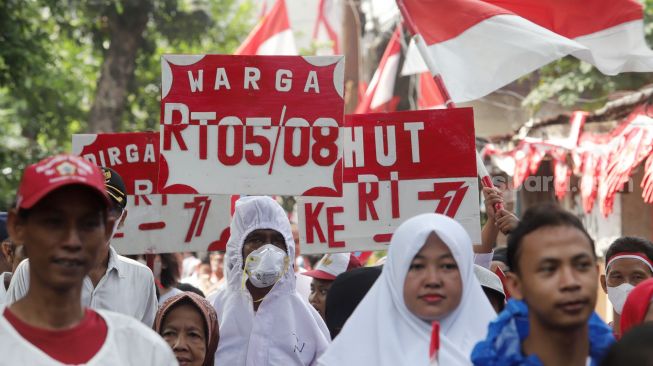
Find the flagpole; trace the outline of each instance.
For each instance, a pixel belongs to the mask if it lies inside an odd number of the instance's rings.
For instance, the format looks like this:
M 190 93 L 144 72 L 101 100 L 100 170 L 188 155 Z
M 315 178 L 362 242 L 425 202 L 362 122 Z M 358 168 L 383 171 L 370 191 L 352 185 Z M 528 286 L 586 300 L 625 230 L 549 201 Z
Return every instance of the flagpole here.
M 414 37 L 417 47 L 429 71 L 433 77 L 435 82 L 441 93 L 445 97 L 446 103 L 445 101 L 446 108 L 455 108 L 456 106 L 451 98 L 439 73 L 438 70 L 429 54 L 425 41 L 419 33 L 415 33 Z M 476 156 L 477 174 L 479 176 L 484 187 L 495 188 L 495 187 L 482 159 L 477 149 L 475 149 Z M 501 211 L 504 207 L 502 203 L 496 203 L 494 206 L 495 211 Z

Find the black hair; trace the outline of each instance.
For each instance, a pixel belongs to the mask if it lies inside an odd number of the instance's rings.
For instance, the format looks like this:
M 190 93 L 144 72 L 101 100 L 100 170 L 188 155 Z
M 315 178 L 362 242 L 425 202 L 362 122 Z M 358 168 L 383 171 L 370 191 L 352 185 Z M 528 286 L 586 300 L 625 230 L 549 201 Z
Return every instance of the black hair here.
M 325 306 L 325 322 L 330 332 L 332 339 L 337 336 L 348 319 L 365 296 L 382 272 L 382 266 L 376 266 L 374 267 L 362 267 L 350 270 L 342 273 L 336 277 L 328 291 Z
M 624 236 L 617 239 L 611 244 L 606 253 L 605 257 L 607 262 L 607 260 L 617 254 L 622 253 L 628 252 L 635 253 L 640 253 L 644 254 L 647 258 L 653 262 L 653 243 L 646 239 L 640 237 L 630 236 Z
M 160 281 L 162 286 L 166 288 L 174 287 L 178 283 L 180 275 L 180 265 L 175 253 L 165 253 L 163 254 L 159 254 L 161 262 L 161 266 Z
M 205 297 L 203 291 L 196 287 L 190 284 L 181 282 L 183 283 L 177 283 L 176 288 L 178 289 L 185 292 L 190 292 L 194 293 L 203 297 Z
M 581 231 L 588 239 L 590 243 L 593 255 L 595 256 L 595 245 L 593 240 L 587 232 L 580 220 L 576 216 L 571 213 L 566 211 L 556 204 L 542 204 L 533 207 L 527 210 L 516 228 L 512 231 L 508 237 L 507 250 L 507 264 L 511 271 L 519 272 L 518 259 L 521 245 L 524 237 L 530 233 L 544 227 L 550 227 L 567 226 L 575 228 Z
M 645 323 L 636 327 L 624 334 L 622 338 L 610 348 L 600 366 L 619 366 L 626 365 L 649 366 L 653 366 L 653 324 L 649 323 Z

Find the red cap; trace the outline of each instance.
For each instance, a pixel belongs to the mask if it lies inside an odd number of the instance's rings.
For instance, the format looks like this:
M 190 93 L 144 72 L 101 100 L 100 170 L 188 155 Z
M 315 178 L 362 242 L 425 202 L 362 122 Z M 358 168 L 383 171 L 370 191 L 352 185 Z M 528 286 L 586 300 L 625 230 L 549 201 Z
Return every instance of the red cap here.
M 104 186 L 104 178 L 99 167 L 86 161 L 80 157 L 69 155 L 58 155 L 49 157 L 29 166 L 25 169 L 18 189 L 17 202 L 18 209 L 28 209 L 32 207 L 48 194 L 57 189 L 67 185 L 76 184 L 86 186 L 96 191 L 105 201 L 108 206 L 110 202 Z
M 301 273 L 301 274 L 318 279 L 331 281 L 336 279 L 337 276 L 342 273 L 352 269 L 361 267 L 361 264 L 357 257 L 349 253 L 335 253 L 331 254 L 326 254 L 319 262 L 314 270 Z

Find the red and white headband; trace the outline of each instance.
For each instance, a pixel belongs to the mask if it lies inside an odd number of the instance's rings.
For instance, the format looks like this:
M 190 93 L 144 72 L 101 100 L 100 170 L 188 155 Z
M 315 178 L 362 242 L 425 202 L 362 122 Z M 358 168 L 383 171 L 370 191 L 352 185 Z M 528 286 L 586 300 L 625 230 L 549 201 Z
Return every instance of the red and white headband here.
M 606 272 L 608 271 L 612 263 L 613 263 L 617 260 L 627 258 L 631 259 L 635 259 L 643 262 L 651 271 L 653 274 L 653 263 L 648 257 L 641 253 L 637 252 L 621 252 L 609 258 L 606 265 Z

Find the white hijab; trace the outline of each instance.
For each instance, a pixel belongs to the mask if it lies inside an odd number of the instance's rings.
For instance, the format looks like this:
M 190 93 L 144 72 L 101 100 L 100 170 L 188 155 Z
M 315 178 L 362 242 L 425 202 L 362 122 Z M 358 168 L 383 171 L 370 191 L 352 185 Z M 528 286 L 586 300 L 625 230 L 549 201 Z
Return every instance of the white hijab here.
M 398 365 L 429 366 L 430 325 L 409 311 L 403 300 L 404 281 L 411 262 L 422 247 L 431 233 L 435 233 L 450 249 L 460 271 L 463 289 L 461 301 L 458 307 L 441 320 L 439 364 L 447 366 L 471 365 L 470 355 L 474 345 L 485 337 L 489 323 L 496 315 L 474 274 L 472 244 L 468 235 L 460 224 L 447 216 L 436 214 L 423 214 L 405 221 L 393 234 L 386 262 L 381 275 L 356 309 L 330 347 L 319 361 L 319 365 L 332 366 L 365 365 L 394 366 Z
M 253 309 L 252 298 L 247 288 L 242 286 L 243 264 L 242 249 L 246 236 L 256 229 L 273 229 L 282 234 L 285 240 L 289 258 L 295 258 L 295 245 L 286 213 L 276 201 L 267 196 L 249 196 L 238 199 L 230 228 L 231 235 L 226 247 L 225 262 L 226 287 L 217 294 L 214 303 L 218 316 L 220 340 L 215 359 L 216 364 L 233 366 L 250 365 L 315 365 L 317 359 L 325 350 L 330 340 L 328 329 L 317 311 L 305 301 L 301 299 L 295 290 L 295 278 L 292 259 L 288 269 L 266 296 L 255 313 Z

